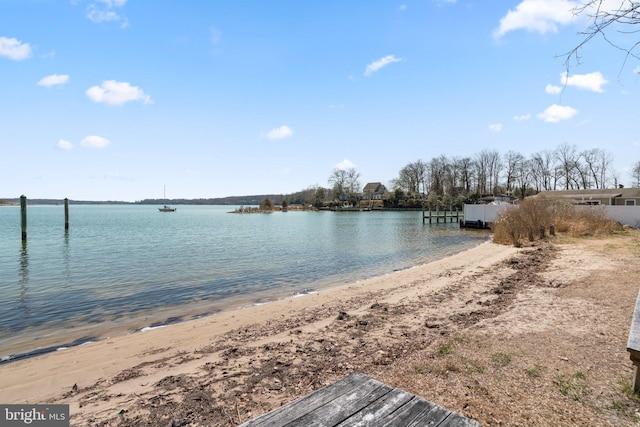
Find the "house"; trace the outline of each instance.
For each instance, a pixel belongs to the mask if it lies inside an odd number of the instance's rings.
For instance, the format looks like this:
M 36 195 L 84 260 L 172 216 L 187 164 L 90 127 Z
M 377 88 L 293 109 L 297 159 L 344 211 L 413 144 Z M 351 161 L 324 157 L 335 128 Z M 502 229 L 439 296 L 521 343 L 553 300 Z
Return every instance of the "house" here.
M 582 205 L 600 205 L 623 206 L 640 206 L 640 188 L 618 188 L 614 189 L 597 189 L 577 190 L 545 191 L 538 193 L 535 197 L 559 198 L 568 200 L 572 203 Z
M 379 182 L 375 182 L 371 183 L 367 183 L 363 189 L 362 200 L 383 200 L 388 198 L 389 193 L 385 186 Z
M 478 200 L 478 204 L 494 204 L 507 203 L 512 204 L 518 201 L 517 197 L 516 197 L 511 194 L 491 194 L 489 195 L 482 195 Z

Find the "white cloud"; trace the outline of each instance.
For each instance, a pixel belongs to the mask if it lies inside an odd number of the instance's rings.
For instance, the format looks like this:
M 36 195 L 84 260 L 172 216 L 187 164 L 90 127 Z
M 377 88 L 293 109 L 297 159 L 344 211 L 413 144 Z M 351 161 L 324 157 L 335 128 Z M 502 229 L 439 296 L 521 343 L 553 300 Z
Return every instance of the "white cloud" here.
M 636 67 L 633 71 L 635 73 L 640 74 L 640 66 Z
M 98 136 L 92 135 L 84 138 L 80 143 L 81 146 L 91 148 L 104 148 L 110 144 L 110 141 L 105 138 Z
M 122 105 L 130 101 L 140 101 L 146 104 L 151 104 L 152 102 L 151 98 L 147 95 L 138 87 L 132 86 L 127 82 L 118 82 L 113 80 L 103 81 L 101 87 L 93 86 L 86 91 L 86 95 L 95 102 L 103 102 L 109 105 Z
M 60 149 L 64 150 L 68 150 L 66 151 L 73 149 L 73 145 L 71 142 L 64 140 L 60 139 L 62 140 L 59 140 L 56 146 Z
M 500 19 L 499 27 L 494 32 L 494 37 L 499 38 L 511 31 L 522 29 L 532 32 L 537 32 L 541 34 L 558 31 L 558 25 L 566 25 L 576 18 L 572 10 L 578 6 L 578 2 L 567 0 L 523 0 L 514 10 L 510 9 L 506 15 Z
M 29 44 L 21 42 L 15 38 L 0 37 L 0 55 L 8 58 L 14 60 L 18 61 L 26 59 L 30 57 L 32 52 Z
M 499 132 L 502 130 L 503 126 L 503 125 L 499 123 L 497 124 L 493 124 L 489 125 L 489 130 L 493 132 Z
M 568 87 L 575 87 L 579 89 L 589 90 L 595 92 L 600 93 L 604 92 L 603 86 L 609 83 L 604 77 L 601 72 L 596 72 L 585 74 L 577 74 L 569 76 L 567 72 L 564 72 L 560 74 L 561 85 Z M 558 94 L 562 92 L 563 88 L 564 87 L 548 84 L 545 89 L 546 92 L 550 94 Z
M 514 116 L 514 120 L 517 121 L 526 121 L 530 119 L 531 118 L 531 114 L 529 113 L 521 115 L 517 116 Z
M 343 161 L 335 165 L 335 168 L 340 170 L 344 170 L 352 168 L 355 168 L 356 166 L 354 163 L 349 160 L 345 158 Z
M 124 28 L 128 27 L 128 19 L 115 11 L 113 9 L 123 7 L 126 3 L 127 0 L 96 0 L 87 7 L 87 18 L 94 23 L 111 22 L 121 22 L 120 27 Z
M 568 86 L 572 86 L 581 89 L 588 90 L 599 93 L 605 92 L 602 86 L 609 83 L 603 76 L 601 72 L 595 72 L 581 75 L 579 74 L 572 75 L 567 77 L 567 72 L 563 72 L 561 75 L 561 81 Z
M 562 87 L 557 86 L 549 84 L 545 87 L 545 92 L 549 94 L 558 94 L 562 92 Z
M 547 122 L 556 123 L 562 120 L 566 120 L 571 118 L 579 112 L 577 110 L 571 107 L 567 106 L 560 106 L 555 104 L 546 108 L 544 112 L 537 115 L 538 118 Z
M 127 1 L 128 0 L 96 0 L 97 3 L 101 3 L 105 5 L 105 6 L 109 8 L 116 7 L 121 7 L 125 5 Z
M 273 140 L 283 139 L 289 137 L 293 135 L 293 130 L 287 126 L 283 125 L 278 128 L 275 128 L 270 131 L 266 136 L 268 139 Z
M 367 66 L 364 75 L 367 76 L 371 76 L 375 72 L 388 65 L 395 62 L 400 62 L 403 60 L 393 55 L 388 55 L 378 60 L 373 62 Z
M 67 75 L 62 75 L 52 74 L 54 75 L 47 76 L 42 78 L 37 84 L 41 86 L 50 87 L 55 85 L 59 85 L 66 84 L 69 80 L 69 76 Z

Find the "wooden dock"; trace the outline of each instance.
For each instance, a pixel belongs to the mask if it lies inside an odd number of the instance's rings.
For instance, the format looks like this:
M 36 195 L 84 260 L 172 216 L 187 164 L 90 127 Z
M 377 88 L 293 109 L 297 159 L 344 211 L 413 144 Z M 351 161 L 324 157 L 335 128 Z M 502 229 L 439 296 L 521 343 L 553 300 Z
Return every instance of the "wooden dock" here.
M 437 224 L 442 219 L 445 224 L 449 219 L 449 222 L 460 222 L 464 217 L 463 213 L 457 210 L 443 211 L 437 210 L 434 212 L 430 210 L 426 214 L 423 210 L 423 225 L 428 220 L 429 224 L 433 224 L 434 219 Z
M 361 373 L 354 373 L 330 385 L 241 425 L 240 427 L 327 426 L 339 427 L 358 426 L 378 427 L 433 426 L 450 427 L 461 426 L 480 427 L 480 423 L 448 410 L 405 391 L 391 387 Z

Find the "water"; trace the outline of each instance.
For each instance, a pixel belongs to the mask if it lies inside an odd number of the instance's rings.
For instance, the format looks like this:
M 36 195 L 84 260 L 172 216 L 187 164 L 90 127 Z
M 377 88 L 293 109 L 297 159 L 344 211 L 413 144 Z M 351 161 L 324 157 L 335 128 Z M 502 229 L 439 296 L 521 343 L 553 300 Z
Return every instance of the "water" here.
M 191 318 L 249 304 L 267 301 L 303 292 L 352 282 L 435 260 L 480 244 L 487 239 L 487 233 L 460 230 L 457 223 L 422 225 L 421 212 L 277 212 L 270 214 L 228 214 L 236 207 L 220 206 L 179 206 L 176 213 L 160 213 L 156 206 L 132 205 L 70 205 L 70 231 L 64 232 L 63 206 L 28 206 L 28 241 L 23 245 L 20 236 L 20 207 L 0 207 L 0 357 L 21 354 L 39 348 L 48 351 L 63 344 L 100 338 L 108 334 L 129 332 L 148 326 Z

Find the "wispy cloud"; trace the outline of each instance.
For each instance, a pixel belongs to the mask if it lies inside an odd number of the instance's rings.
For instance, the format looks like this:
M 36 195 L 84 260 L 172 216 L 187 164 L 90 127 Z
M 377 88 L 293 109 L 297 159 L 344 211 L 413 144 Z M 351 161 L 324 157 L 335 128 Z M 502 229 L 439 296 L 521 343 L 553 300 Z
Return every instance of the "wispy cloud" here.
M 266 134 L 266 137 L 271 140 L 276 140 L 283 139 L 289 137 L 293 135 L 293 130 L 289 127 L 285 125 L 284 125 L 277 128 L 272 129 L 271 131 Z
M 489 130 L 493 132 L 499 132 L 503 129 L 503 125 L 499 123 L 495 124 L 493 124 L 489 125 Z
M 103 82 L 101 86 L 93 86 L 86 91 L 86 95 L 95 102 L 100 103 L 105 103 L 109 105 L 122 105 L 131 101 L 140 101 L 145 104 L 149 104 L 153 103 L 150 96 L 146 95 L 143 90 L 136 86 L 132 86 L 127 82 L 120 82 L 112 80 L 108 80 Z
M 537 115 L 538 118 L 545 121 L 545 122 L 556 123 L 562 120 L 567 120 L 578 114 L 577 110 L 571 107 L 567 106 L 562 106 L 554 104 L 547 108 L 541 113 Z
M 388 55 L 378 60 L 373 62 L 366 67 L 364 74 L 367 77 L 372 75 L 373 73 L 378 71 L 384 67 L 388 66 L 388 65 L 396 62 L 400 62 L 403 60 L 400 58 L 398 58 L 394 55 Z
M 579 2 L 567 0 L 524 0 L 513 9 L 510 9 L 505 16 L 500 19 L 499 26 L 494 32 L 494 37 L 499 38 L 509 32 L 521 29 L 542 34 L 558 31 L 558 26 L 567 25 L 576 19 L 573 11 Z
M 81 146 L 89 148 L 104 148 L 108 146 L 111 142 L 107 139 L 99 136 L 91 135 L 82 139 L 80 143 Z
M 31 47 L 29 43 L 24 43 L 15 38 L 0 37 L 0 56 L 6 57 L 10 59 L 18 61 L 26 59 L 30 57 L 32 53 Z
M 127 0 L 94 0 L 87 8 L 87 18 L 94 23 L 113 22 L 119 22 L 122 29 L 128 27 L 128 19 L 116 11 L 116 9 L 121 8 L 126 4 Z
M 54 74 L 42 78 L 37 84 L 41 86 L 49 87 L 57 85 L 61 85 L 66 84 L 69 80 L 69 76 L 67 75 L 60 75 Z
M 545 87 L 545 92 L 549 94 L 558 94 L 562 92 L 562 87 L 549 84 Z
M 64 140 L 61 139 L 61 141 L 60 139 L 56 145 L 57 147 L 58 148 L 62 150 L 68 151 L 73 149 L 73 145 L 71 142 Z
M 352 168 L 355 168 L 356 166 L 354 163 L 349 160 L 345 158 L 339 163 L 335 165 L 335 168 L 340 170 L 344 170 Z
M 530 112 L 526 114 L 514 116 L 514 120 L 517 121 L 525 121 L 530 120 L 531 116 L 532 116 Z

